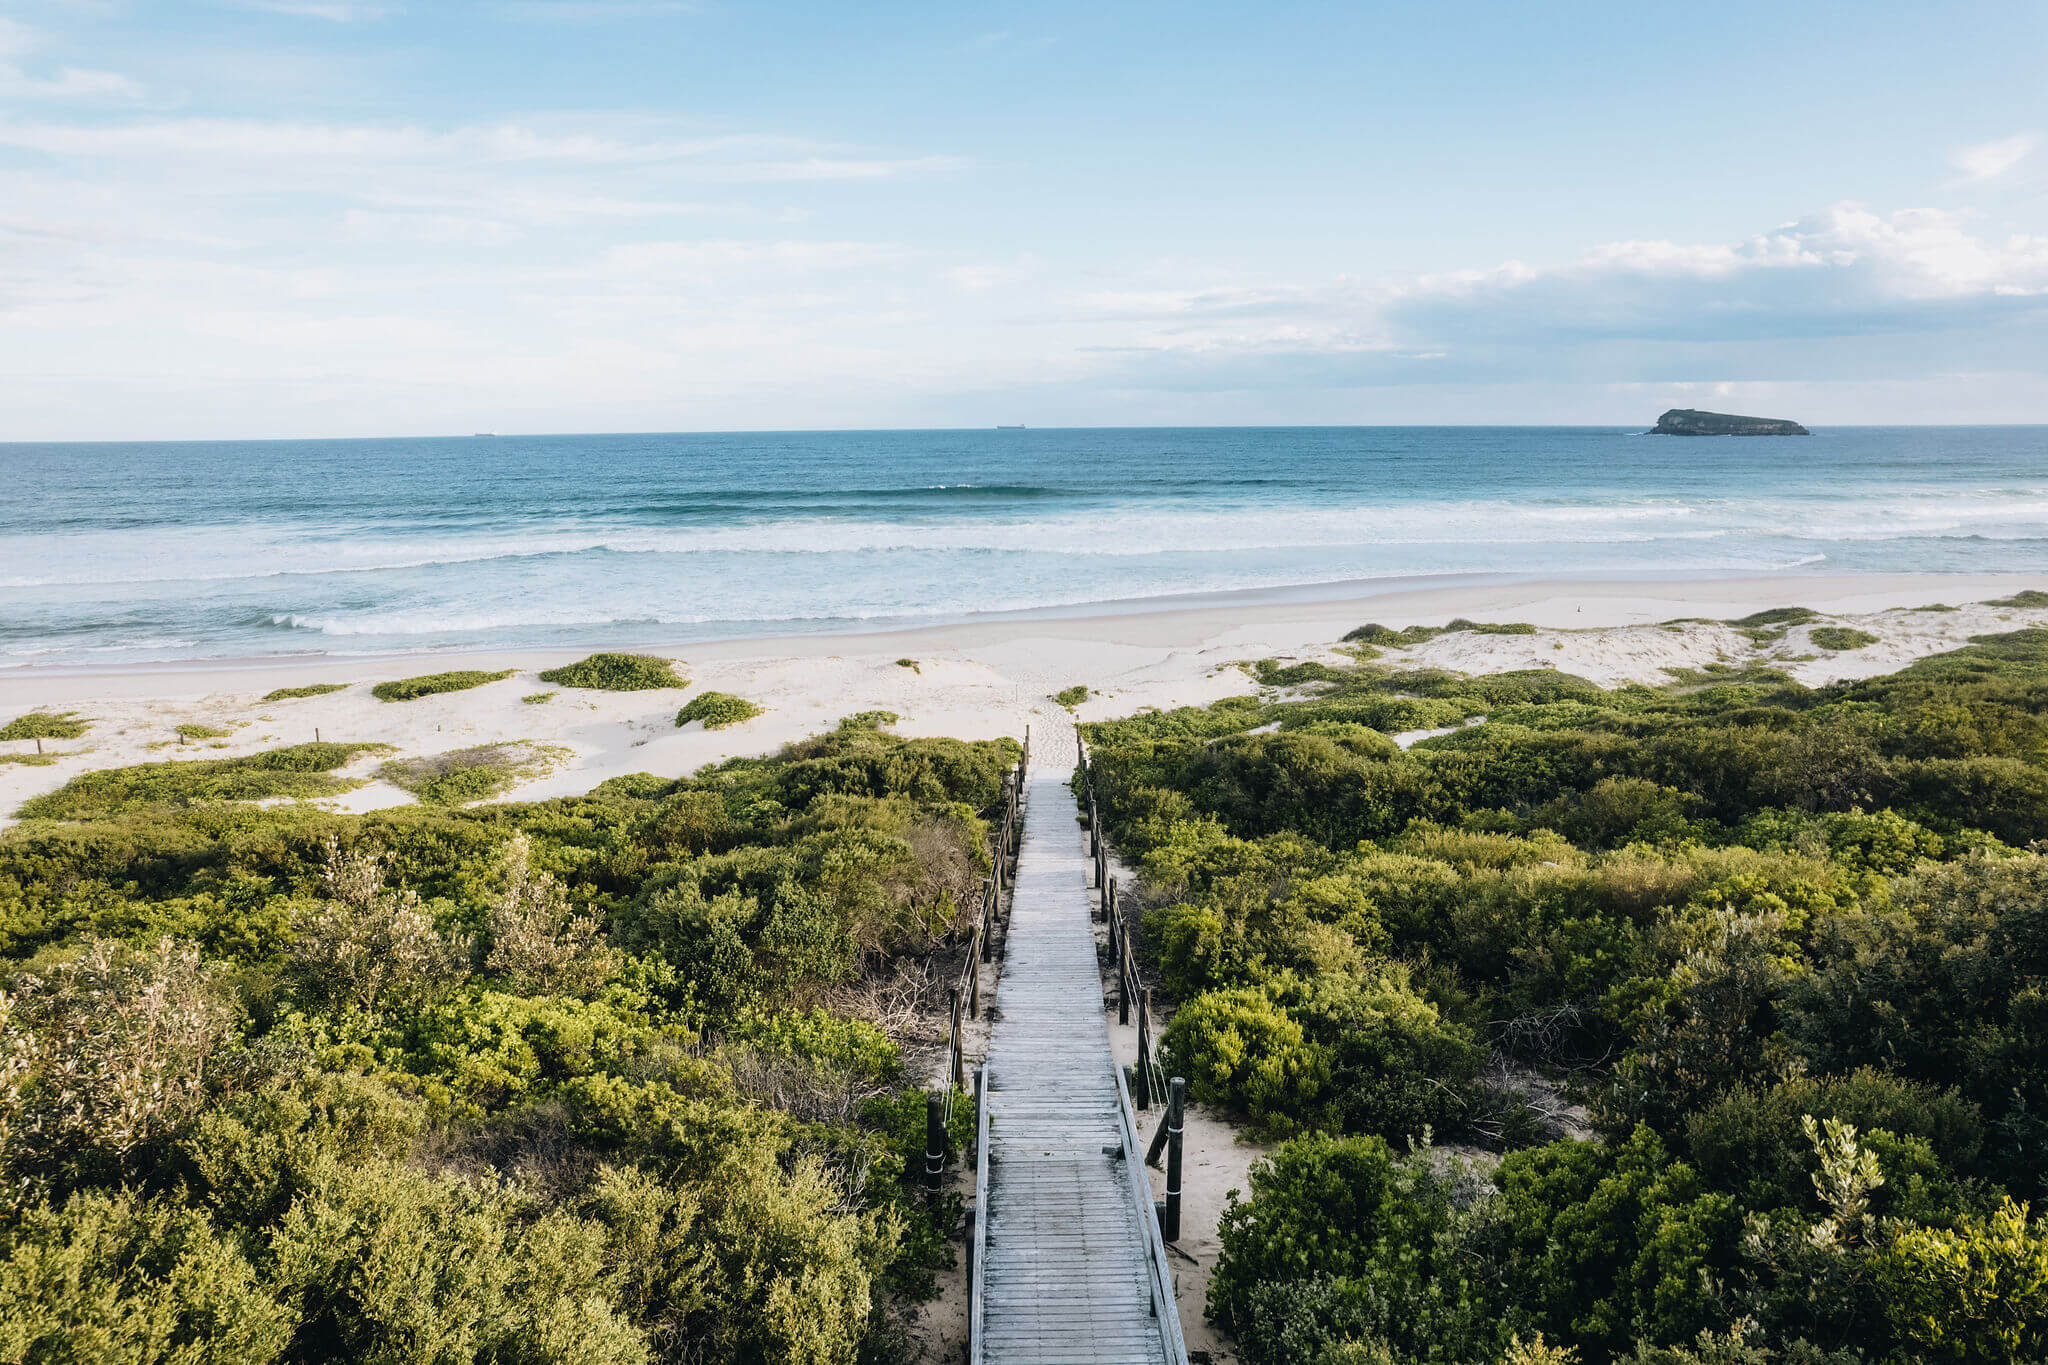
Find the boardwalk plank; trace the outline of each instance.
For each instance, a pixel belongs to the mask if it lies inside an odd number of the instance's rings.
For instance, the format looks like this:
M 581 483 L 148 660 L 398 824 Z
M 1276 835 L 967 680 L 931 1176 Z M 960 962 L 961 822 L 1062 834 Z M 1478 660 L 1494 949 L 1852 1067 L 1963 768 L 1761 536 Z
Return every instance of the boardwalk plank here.
M 1156 1318 L 1145 1234 L 1124 1167 L 1121 1120 L 1091 918 L 1090 861 L 1063 773 L 1030 778 L 1004 963 L 988 1052 L 989 1161 L 983 1293 L 983 1356 L 990 1365 L 1126 1362 L 1169 1365 Z

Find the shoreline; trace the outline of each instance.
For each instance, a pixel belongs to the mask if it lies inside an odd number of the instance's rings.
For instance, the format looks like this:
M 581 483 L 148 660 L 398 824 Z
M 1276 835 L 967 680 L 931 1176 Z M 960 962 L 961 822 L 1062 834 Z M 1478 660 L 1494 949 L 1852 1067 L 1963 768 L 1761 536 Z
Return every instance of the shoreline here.
M 864 634 L 745 638 L 657 651 L 676 660 L 688 687 L 619 693 L 556 688 L 533 675 L 582 656 L 582 651 L 503 651 L 308 660 L 209 661 L 106 673 L 16 672 L 0 677 L 0 724 L 31 710 L 75 711 L 90 727 L 79 740 L 0 742 L 0 828 L 12 823 L 19 804 L 93 770 L 175 759 L 237 758 L 316 739 L 390 745 L 395 759 L 433 759 L 466 749 L 503 744 L 544 745 L 545 767 L 493 800 L 532 800 L 581 795 L 609 778 L 642 772 L 673 779 L 729 758 L 769 755 L 861 711 L 891 711 L 903 736 L 975 739 L 1020 735 L 1030 722 L 1092 720 L 1264 691 L 1243 666 L 1258 660 L 1349 662 L 1339 647 L 1345 633 L 1365 623 L 1442 626 L 1455 617 L 1529 627 L 1518 633 L 1454 631 L 1383 653 L 1387 665 L 1476 673 L 1552 668 L 1607 686 L 1704 678 L 1721 669 L 1774 668 L 1807 685 L 1890 672 L 1982 633 L 2048 625 L 2048 610 L 1987 605 L 2041 581 L 2024 575 L 1887 575 L 1693 580 L 1571 580 L 1413 585 L 1390 591 L 1253 603 L 1241 599 L 1053 618 L 1016 616 Z M 374 699 L 371 684 L 455 668 L 514 670 L 513 678 L 399 703 Z M 675 722 L 683 703 L 704 689 L 732 693 L 763 708 L 756 718 L 715 731 Z M 335 810 L 366 811 L 411 803 L 411 794 L 376 776 L 377 760 L 364 758 L 341 774 L 363 784 L 327 802 Z M 1730 623 L 1761 609 L 1808 606 L 1823 619 L 1760 630 Z M 1844 625 L 1863 642 L 1843 649 L 1813 640 L 1812 625 Z M 313 683 L 344 685 L 323 696 L 265 701 L 271 691 Z M 1079 685 L 1087 695 L 1069 714 L 1051 697 Z
M 1773 606 L 1801 605 L 1830 610 L 1867 611 L 1957 597 L 2000 595 L 2048 580 L 2040 574 L 1779 574 L 1723 577 L 1608 577 L 1539 578 L 1478 572 L 1316 582 L 1152 596 L 968 614 L 948 619 L 878 618 L 875 625 L 623 644 L 589 644 L 553 647 L 487 646 L 353 653 L 303 652 L 149 661 L 121 664 L 22 664 L 0 670 L 0 699 L 11 695 L 15 684 L 91 680 L 110 686 L 102 695 L 137 695 L 119 680 L 187 679 L 218 687 L 255 673 L 318 680 L 336 672 L 405 676 L 453 665 L 524 669 L 549 668 L 600 650 L 720 659 L 809 657 L 874 652 L 923 644 L 959 649 L 999 643 L 1021 634 L 1107 642 L 1121 629 L 1147 643 L 1192 644 L 1234 623 L 1274 626 L 1332 621 L 1345 609 L 1375 604 L 1390 625 L 1420 624 L 1473 611 L 1523 610 L 1522 621 L 1559 627 L 1654 624 L 1665 606 L 1736 616 Z M 1559 612 L 1560 598 L 1570 600 L 1571 612 Z

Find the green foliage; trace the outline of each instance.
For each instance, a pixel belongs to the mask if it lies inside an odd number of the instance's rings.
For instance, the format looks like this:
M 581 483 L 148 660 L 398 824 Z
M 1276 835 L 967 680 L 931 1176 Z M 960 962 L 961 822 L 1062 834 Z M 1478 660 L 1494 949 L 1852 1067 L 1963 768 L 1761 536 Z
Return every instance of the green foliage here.
M 1817 626 L 1809 631 L 1808 637 L 1816 647 L 1831 651 L 1848 651 L 1862 648 L 1879 642 L 1878 636 L 1856 628 L 1836 626 Z
M 76 739 L 86 733 L 90 723 L 78 719 L 75 713 L 34 712 L 19 716 L 0 729 L 0 741 L 9 741 L 39 739 Z
M 1836 1365 L 2033 1358 L 2048 1327 L 2037 1232 L 2021 1204 L 2048 1195 L 2048 853 L 2031 845 L 2048 838 L 2048 630 L 1988 635 L 1892 674 L 1808 690 L 1767 669 L 1713 667 L 1666 687 L 1604 688 L 1546 670 L 1482 677 L 1371 665 L 1330 669 L 1311 700 L 1242 699 L 1084 726 L 1105 832 L 1142 874 L 1144 951 L 1177 1005 L 1161 1046 L 1200 1097 L 1239 1111 L 1265 1134 L 1299 1134 L 1282 1155 L 1431 1132 L 1509 1150 L 1487 1185 L 1469 1186 L 1435 1222 L 1407 1223 L 1418 1207 L 1355 1214 L 1346 1189 L 1263 1183 L 1231 1215 L 1210 1309 L 1235 1330 L 1248 1361 L 1579 1359 L 1669 1365 Z M 1559 1139 L 1558 1088 L 1586 1102 L 1596 1140 Z M 1817 618 L 1789 607 L 1733 623 L 1774 639 Z M 1384 1150 L 1343 1180 L 1370 1190 L 1397 1161 Z M 1385 737 L 1405 728 L 1447 731 L 1403 751 Z M 1415 643 L 1405 632 L 1363 629 L 1370 643 Z
M 1089 688 L 1084 685 L 1074 685 L 1053 694 L 1053 700 L 1061 706 L 1072 709 L 1087 699 L 1090 694 Z
M 325 683 L 275 689 L 263 697 L 263 702 L 273 702 L 290 699 L 299 699 L 327 695 L 345 690 L 351 684 L 333 683 Z
M 384 702 L 408 701 L 431 695 L 469 689 L 510 678 L 515 670 L 510 669 L 497 672 L 463 670 L 446 672 L 378 683 L 372 689 L 372 695 Z
M 360 755 L 390 752 L 388 745 L 328 743 L 298 745 L 232 759 L 161 762 L 81 773 L 57 791 L 25 801 L 18 812 L 23 819 L 102 820 L 155 806 L 189 807 L 212 803 L 284 799 L 307 800 L 337 795 L 362 785 L 362 781 L 333 775 Z
M 705 690 L 694 697 L 678 711 L 675 722 L 678 727 L 695 721 L 701 721 L 705 730 L 716 730 L 740 724 L 764 714 L 763 708 L 753 702 L 728 693 Z
M 524 741 L 477 746 L 432 756 L 388 761 L 378 768 L 377 777 L 413 794 L 423 805 L 462 806 L 494 797 L 522 782 L 544 774 L 570 757 L 567 749 Z
M 1374 646 L 1398 648 L 1420 644 L 1444 634 L 1465 632 L 1489 635 L 1527 635 L 1536 633 L 1537 627 L 1528 623 L 1482 623 L 1456 617 L 1443 627 L 1413 626 L 1398 630 L 1374 623 L 1355 628 L 1343 637 L 1344 641 Z
M 920 661 L 914 658 L 904 657 L 896 661 L 897 666 L 909 669 L 914 672 L 921 673 Z
M 596 653 L 578 662 L 538 673 L 541 681 L 565 687 L 614 691 L 625 691 L 679 688 L 688 686 L 688 680 L 675 674 L 673 659 L 622 653 Z
M 2020 591 L 2006 598 L 1987 600 L 1984 605 L 2011 608 L 2048 608 L 2048 592 L 2029 589 Z
M 2006 1200 L 1987 1218 L 1963 1217 L 1953 1229 L 1917 1228 L 1901 1232 L 1878 1258 L 1878 1273 L 1886 1295 L 1887 1312 L 1902 1339 L 1930 1361 L 1967 1362 L 2048 1358 L 2048 1226 L 2029 1219 L 2026 1207 Z
M 11 764 L 23 766 L 53 766 L 57 760 L 57 755 L 38 753 L 9 753 L 0 755 L 0 765 Z
M 1819 618 L 1820 613 L 1805 607 L 1790 606 L 1762 610 L 1725 623 L 1740 628 L 1787 628 L 1809 623 Z
M 521 698 L 522 703 L 528 705 L 536 705 L 549 703 L 560 694 L 552 691 L 534 693 L 526 695 Z
M 228 729 L 188 722 L 179 724 L 176 728 L 176 732 L 182 739 L 189 740 L 218 739 L 230 737 L 233 732 Z
M 163 800 L 80 824 L 27 823 L 0 837 L 0 1076 L 0 1359 L 203 1361 L 349 1359 L 858 1362 L 885 1352 L 897 1300 L 930 1294 L 961 1210 L 914 1187 L 924 1093 L 907 1084 L 897 1042 L 873 1025 L 819 1008 L 822 989 L 946 936 L 984 871 L 984 824 L 1016 745 L 902 739 L 865 724 L 683 779 L 617 779 L 585 798 L 469 809 L 412 806 L 365 814 Z M 275 761 L 325 773 L 312 754 Z

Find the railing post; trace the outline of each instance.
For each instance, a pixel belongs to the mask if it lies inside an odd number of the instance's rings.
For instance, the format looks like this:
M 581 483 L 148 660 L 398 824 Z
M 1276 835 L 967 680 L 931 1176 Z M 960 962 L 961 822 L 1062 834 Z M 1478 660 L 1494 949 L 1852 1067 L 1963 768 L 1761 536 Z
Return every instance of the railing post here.
M 978 949 L 969 954 L 969 1016 L 976 1019 L 980 1018 L 979 997 L 979 979 L 982 956 Z M 977 937 L 982 933 L 978 928 Z
M 934 1190 L 939 1188 L 943 1174 L 945 1151 L 944 1099 L 936 1090 L 927 1095 L 926 1132 L 926 1184 Z
M 1107 878 L 1107 887 L 1103 902 L 1103 914 L 1113 922 L 1121 918 L 1117 913 L 1117 882 L 1114 876 Z
M 961 1031 L 961 1005 L 960 988 L 956 985 L 949 987 L 949 1005 L 951 1024 L 952 1062 L 951 1069 L 951 1081 L 955 1090 L 964 1089 L 964 1084 Z
M 981 919 L 982 924 L 981 943 L 981 960 L 985 963 L 992 961 L 993 951 L 992 929 L 996 914 L 996 903 L 993 879 L 984 879 L 983 884 Z
M 1140 998 L 1138 1028 L 1138 1057 L 1136 1102 L 1139 1109 L 1149 1109 L 1153 1100 L 1150 1073 L 1152 1062 L 1149 1029 L 1150 988 L 1145 988 Z
M 1119 952 L 1117 963 L 1118 993 L 1118 1019 L 1120 1025 L 1127 1025 L 1130 1021 L 1130 982 L 1126 967 L 1127 953 Z
M 1177 1076 L 1170 1079 L 1165 1129 L 1168 1135 L 1165 1204 L 1162 1232 L 1163 1240 L 1169 1243 L 1177 1242 L 1180 1232 L 1184 1099 L 1185 1079 Z

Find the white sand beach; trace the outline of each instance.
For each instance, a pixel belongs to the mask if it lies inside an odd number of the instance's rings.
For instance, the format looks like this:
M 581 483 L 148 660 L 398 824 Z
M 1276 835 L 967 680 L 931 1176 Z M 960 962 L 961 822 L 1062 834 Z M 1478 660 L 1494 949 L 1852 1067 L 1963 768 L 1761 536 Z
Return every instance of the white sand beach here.
M 561 746 L 568 758 L 509 794 L 517 800 L 576 794 L 621 773 L 679 776 L 730 756 L 764 754 L 864 709 L 897 712 L 901 734 L 984 738 L 1065 719 L 1049 695 L 1079 683 L 1092 693 L 1074 712 L 1089 720 L 1256 691 L 1239 664 L 1263 658 L 1341 660 L 1340 637 L 1362 623 L 1441 625 L 1454 618 L 1534 624 L 1535 634 L 1451 633 L 1383 656 L 1388 663 L 1478 672 L 1551 667 L 1605 684 L 1670 681 L 1669 669 L 1765 662 L 1810 685 L 1886 672 L 1984 633 L 2048 623 L 2048 611 L 1983 605 L 2035 584 L 2019 576 L 1900 575 L 1729 579 L 1682 582 L 1533 582 L 1503 585 L 1328 585 L 1299 594 L 1107 604 L 1067 616 L 1021 615 L 878 633 L 735 640 L 653 651 L 676 658 L 689 689 L 615 693 L 548 687 L 534 675 L 579 653 L 422 655 L 181 664 L 106 673 L 15 671 L 0 677 L 0 721 L 34 709 L 74 711 L 91 726 L 80 740 L 43 742 L 54 764 L 0 763 L 0 821 L 27 798 L 57 788 L 81 771 L 167 759 L 233 756 L 315 739 L 383 742 L 409 758 L 516 739 Z M 1877 643 L 1844 652 L 1815 648 L 1804 625 L 1765 648 L 1723 621 L 1793 604 L 1878 637 Z M 369 694 L 374 682 L 452 669 L 516 669 L 513 677 L 470 690 L 387 704 Z M 759 718 L 719 731 L 673 724 L 680 704 L 703 688 L 735 693 L 767 708 Z M 365 810 L 411 801 L 400 788 L 374 780 L 337 800 L 344 809 Z M 348 684 L 328 696 L 264 702 L 271 690 L 317 683 Z M 228 738 L 180 743 L 180 723 L 229 730 Z M 33 740 L 0 745 L 8 754 L 35 754 Z M 363 759 L 351 773 L 366 776 L 377 760 Z M 522 698 L 555 691 L 540 705 Z

